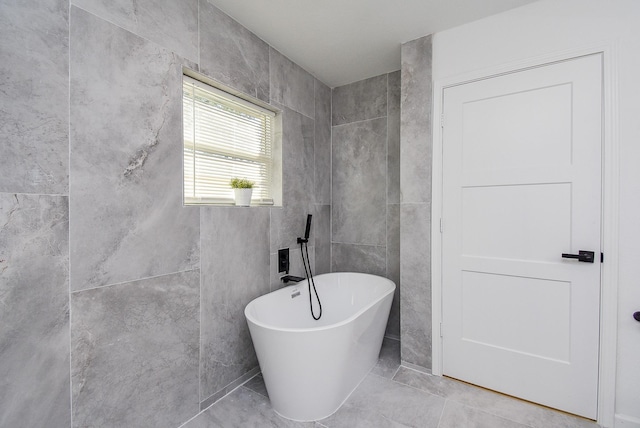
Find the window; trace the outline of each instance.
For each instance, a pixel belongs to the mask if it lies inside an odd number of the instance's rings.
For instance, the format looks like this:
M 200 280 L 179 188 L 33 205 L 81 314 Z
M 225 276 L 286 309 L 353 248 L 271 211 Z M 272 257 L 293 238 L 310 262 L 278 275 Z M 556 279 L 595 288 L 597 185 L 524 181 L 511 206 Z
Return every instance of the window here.
M 229 182 L 234 177 L 245 178 L 255 182 L 252 198 L 252 204 L 272 205 L 274 201 L 273 183 L 279 180 L 274 175 L 274 161 L 272 157 L 274 137 L 275 113 L 243 99 L 239 98 L 187 76 L 183 76 L 184 179 L 184 204 L 233 204 L 233 193 Z

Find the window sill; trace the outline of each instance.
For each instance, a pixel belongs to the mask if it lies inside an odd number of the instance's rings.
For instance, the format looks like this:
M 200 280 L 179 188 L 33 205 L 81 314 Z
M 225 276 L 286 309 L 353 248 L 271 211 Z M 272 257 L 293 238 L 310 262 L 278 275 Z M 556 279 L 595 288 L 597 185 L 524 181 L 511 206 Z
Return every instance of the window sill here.
M 243 206 L 237 206 L 234 200 L 230 199 L 231 200 L 195 200 L 183 201 L 183 206 L 187 207 L 196 206 L 208 206 L 231 207 L 243 207 Z M 251 201 L 250 207 L 244 206 L 246 208 L 254 207 L 258 208 L 263 207 L 279 207 L 276 205 L 271 201 L 267 201 L 263 202 L 259 201 Z

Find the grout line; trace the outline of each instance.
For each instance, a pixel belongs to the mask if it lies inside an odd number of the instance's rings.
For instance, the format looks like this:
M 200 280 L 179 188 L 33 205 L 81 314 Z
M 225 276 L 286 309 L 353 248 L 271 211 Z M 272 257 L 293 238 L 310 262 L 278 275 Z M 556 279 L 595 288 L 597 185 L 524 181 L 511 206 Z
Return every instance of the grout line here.
M 70 399 L 69 403 L 70 421 L 70 427 L 74 427 L 73 420 L 73 379 L 72 381 L 73 363 L 72 324 L 71 285 L 71 193 L 71 101 L 71 69 L 72 65 L 71 50 L 71 1 L 68 2 L 68 71 L 68 128 L 68 157 L 67 174 L 68 178 L 67 197 L 68 228 L 67 239 L 68 254 L 67 263 L 68 280 L 67 301 L 69 313 L 68 325 L 69 341 L 69 391 Z
M 316 154 L 317 144 L 317 111 L 316 106 L 317 102 L 318 84 L 317 79 L 314 78 L 314 89 L 313 93 L 314 109 L 314 121 L 313 144 L 313 157 L 314 155 L 313 165 L 313 214 L 316 218 L 316 222 L 318 222 L 318 216 L 316 212 L 316 203 L 319 198 L 318 192 L 317 179 L 317 158 Z M 314 247 L 317 242 L 317 234 L 316 232 L 317 228 L 313 229 L 313 233 Z M 315 253 L 314 251 L 314 268 L 315 266 Z
M 273 267 L 271 261 L 271 254 L 276 254 L 275 261 L 276 259 L 276 264 L 275 269 L 278 270 L 278 266 L 277 251 L 275 253 L 271 253 L 271 244 L 273 241 L 272 233 L 273 235 L 273 209 L 269 209 L 269 250 L 270 254 L 269 259 L 269 280 L 268 278 L 269 286 L 269 292 L 274 291 L 272 280 L 272 274 L 271 270 Z
M 410 206 L 418 206 L 425 205 L 430 206 L 431 204 L 431 202 L 402 202 L 399 204 L 393 204 L 395 205 L 399 205 L 403 207 Z
M 251 379 L 247 380 L 248 381 L 240 385 L 236 388 L 234 390 L 239 388 L 243 388 L 249 392 L 251 394 L 256 395 L 262 398 L 267 398 L 265 399 L 269 400 L 268 397 L 267 397 L 260 393 L 244 385 L 250 380 L 254 378 L 252 377 Z M 217 401 L 219 401 L 225 398 L 228 394 L 227 395 L 219 400 Z M 271 409 L 272 410 L 273 410 L 272 406 Z M 232 390 L 230 393 L 233 392 Z
M 329 235 L 328 239 L 329 251 L 329 272 L 332 272 L 333 260 L 333 244 L 332 240 L 333 236 L 333 185 L 333 122 L 332 116 L 333 112 L 333 89 L 331 88 L 329 92 L 329 128 L 330 132 L 329 139 L 329 211 Z
M 449 399 L 447 398 L 443 399 L 445 400 L 444 404 L 440 413 L 440 418 L 439 416 L 437 427 L 440 427 L 444 414 L 444 411 L 449 401 Z
M 319 80 L 314 76 L 310 73 L 303 69 L 304 72 L 312 76 L 314 84 L 313 106 L 313 116 L 314 120 L 316 119 L 317 115 L 316 100 L 317 88 Z
M 125 281 L 87 288 L 71 291 L 71 294 L 76 294 L 87 291 L 99 289 L 103 289 L 107 287 L 130 284 L 136 282 L 152 279 L 159 278 L 172 275 L 181 274 L 191 272 L 198 270 L 200 271 L 202 269 L 199 267 L 189 269 L 180 271 L 166 273 L 147 277 L 141 278 Z
M 257 370 L 254 374 L 231 389 L 201 410 L 194 417 L 180 426 L 184 426 L 188 422 L 207 410 L 227 397 L 235 391 L 240 388 L 244 387 L 244 385 L 261 373 L 258 366 L 250 371 L 243 375 L 244 376 L 252 371 Z M 243 376 L 230 383 L 217 392 L 208 397 L 207 400 L 209 399 L 221 391 L 225 390 L 232 384 Z M 249 388 L 245 387 L 245 389 L 249 390 L 257 394 L 262 395 L 252 390 Z M 201 406 L 203 402 L 202 401 L 197 405 Z
M 431 370 L 427 371 L 425 370 L 429 370 L 424 368 L 401 360 L 401 366 L 419 373 L 430 376 L 435 376 L 429 371 Z
M 407 384 L 403 382 L 398 381 L 393 378 L 392 379 L 388 379 L 395 383 L 412 389 L 428 395 L 442 398 L 446 400 L 448 399 L 448 398 L 438 394 L 428 391 L 421 389 L 412 385 Z
M 273 100 L 272 89 L 273 84 L 272 83 L 272 63 L 271 59 L 272 59 L 271 49 L 272 49 L 271 45 L 267 44 L 268 48 L 268 63 L 269 85 L 269 92 L 268 96 L 269 100 L 268 103 L 272 105 Z
M 341 127 L 349 125 L 358 124 L 362 123 L 379 119 L 387 118 L 386 114 L 385 116 L 380 116 L 366 119 L 358 120 L 350 122 L 340 124 L 332 125 L 332 127 Z
M 199 265 L 200 269 L 199 274 L 199 315 L 198 338 L 198 377 L 197 381 L 198 385 L 198 408 L 200 408 L 200 404 L 202 401 L 202 378 L 203 354 L 202 350 L 203 344 L 202 330 L 203 322 L 203 270 L 201 269 L 203 257 L 202 256 L 202 239 L 203 209 L 198 208 L 199 218 L 198 238 L 199 240 Z M 200 0 L 197 0 L 197 69 L 200 73 L 202 69 L 201 60 L 201 17 Z M 184 184 L 183 182 L 182 190 L 184 199 Z M 184 117 L 183 115 L 182 125 L 184 126 Z M 184 173 L 184 162 L 183 164 L 183 175 Z
M 395 377 L 399 371 L 400 367 L 400 364 L 395 370 L 393 374 L 390 379 L 393 380 L 394 380 Z
M 199 330 L 198 339 L 199 339 L 198 348 L 198 408 L 202 400 L 202 370 L 203 360 L 202 362 L 203 355 L 202 351 L 203 341 L 202 336 L 203 314 L 203 274 L 202 269 L 200 269 L 199 276 Z M 203 210 L 199 208 L 199 263 L 202 264 L 202 226 Z
M 387 248 L 385 244 L 365 244 L 348 242 L 336 241 L 332 241 L 332 244 L 349 245 L 350 245 L 365 247 L 383 248 Z
M 21 195 L 28 196 L 41 196 L 60 197 L 64 197 L 68 198 L 70 194 L 54 193 L 40 193 L 18 192 L 0 192 L 0 195 L 18 195 L 23 196 Z
M 392 379 L 391 380 L 401 385 L 403 385 L 421 392 L 440 397 L 446 400 L 445 404 L 450 401 L 452 401 L 471 409 L 476 410 L 489 415 L 521 425 L 524 428 L 534 428 L 525 423 L 518 421 L 506 416 L 496 414 L 486 410 L 485 408 L 469 404 L 450 397 L 424 390 L 408 384 Z M 454 379 L 450 379 L 453 381 L 470 387 L 475 393 L 484 391 L 499 396 L 506 398 L 514 402 L 522 403 L 533 408 L 541 408 L 552 412 L 553 413 L 562 413 L 552 409 L 550 409 L 543 406 L 513 397 L 494 391 L 489 390 L 484 388 Z M 420 374 L 433 377 L 434 375 L 427 374 L 406 366 L 400 366 Z
M 388 196 L 389 190 L 389 75 L 387 72 L 386 77 L 386 138 L 385 151 L 386 149 L 385 158 L 385 190 L 384 188 L 385 196 L 385 269 L 386 277 L 390 278 L 389 265 L 389 213 L 389 200 Z
M 74 7 L 88 14 L 101 21 L 105 22 L 118 28 L 130 34 L 151 44 L 155 47 L 167 53 L 173 54 L 183 60 L 186 60 L 190 62 L 195 62 L 191 58 L 185 55 L 186 52 L 178 52 L 174 51 L 172 47 L 168 47 L 145 36 L 138 33 L 135 29 L 127 28 L 113 21 L 88 10 L 74 3 L 69 5 Z M 199 48 L 196 56 L 199 60 Z M 199 62 L 198 67 L 199 69 Z

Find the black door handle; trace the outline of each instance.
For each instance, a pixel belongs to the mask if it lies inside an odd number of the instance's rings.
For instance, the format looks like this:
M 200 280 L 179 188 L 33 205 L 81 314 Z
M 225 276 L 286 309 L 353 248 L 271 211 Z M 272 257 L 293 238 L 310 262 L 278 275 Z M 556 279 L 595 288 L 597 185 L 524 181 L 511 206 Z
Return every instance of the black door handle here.
M 562 253 L 562 258 L 578 259 L 578 261 L 583 262 L 590 263 L 594 263 L 594 259 L 595 253 L 592 251 L 587 251 L 579 250 L 579 254 L 572 254 Z
M 640 311 L 638 311 L 633 314 L 634 319 L 639 322 L 640 322 Z

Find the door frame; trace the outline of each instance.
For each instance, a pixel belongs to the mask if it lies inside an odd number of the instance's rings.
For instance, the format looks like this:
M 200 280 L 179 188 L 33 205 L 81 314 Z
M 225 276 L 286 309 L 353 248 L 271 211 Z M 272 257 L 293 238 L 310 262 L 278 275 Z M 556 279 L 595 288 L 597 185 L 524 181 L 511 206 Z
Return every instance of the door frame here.
M 617 54 L 618 50 L 616 40 L 598 45 L 579 49 L 557 52 L 507 63 L 449 78 L 434 80 L 433 85 L 433 122 L 432 187 L 431 262 L 432 316 L 432 374 L 442 376 L 443 361 L 441 329 L 442 315 L 442 239 L 441 226 L 442 210 L 443 159 L 443 135 L 442 130 L 444 91 L 447 88 L 571 59 L 592 54 L 602 54 L 603 65 L 602 132 L 602 249 L 605 258 L 601 271 L 599 369 L 597 422 L 606 427 L 614 426 L 615 406 L 617 336 L 617 301 L 618 295 L 619 185 L 618 93 Z

